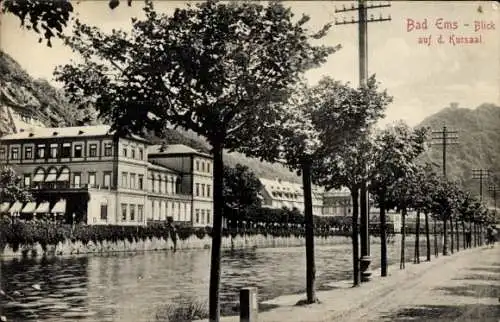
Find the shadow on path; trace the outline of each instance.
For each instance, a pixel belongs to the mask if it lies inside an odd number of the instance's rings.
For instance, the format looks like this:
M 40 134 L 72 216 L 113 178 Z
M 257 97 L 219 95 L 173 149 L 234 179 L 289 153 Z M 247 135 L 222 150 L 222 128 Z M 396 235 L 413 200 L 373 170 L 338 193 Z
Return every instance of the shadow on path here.
M 490 273 L 500 274 L 500 266 L 498 267 L 493 267 L 493 264 L 492 266 L 486 267 L 475 267 L 468 269 L 471 271 L 487 272 Z
M 492 285 L 478 284 L 469 284 L 465 286 L 442 287 L 436 288 L 434 290 L 444 291 L 445 295 L 454 296 L 467 296 L 479 298 L 492 297 L 490 298 L 500 297 L 500 287 Z
M 421 306 L 413 308 L 406 308 L 390 314 L 381 317 L 386 321 L 470 321 L 497 322 L 500 315 L 500 305 L 486 305 L 479 304 L 475 305 L 455 305 L 451 306 L 443 305 L 433 305 Z

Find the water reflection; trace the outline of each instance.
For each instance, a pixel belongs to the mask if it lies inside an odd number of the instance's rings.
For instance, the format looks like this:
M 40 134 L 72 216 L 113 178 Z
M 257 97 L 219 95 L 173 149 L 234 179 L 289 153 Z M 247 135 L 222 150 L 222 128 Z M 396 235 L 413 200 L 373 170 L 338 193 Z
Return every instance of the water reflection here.
M 0 315 L 5 315 L 11 321 L 154 321 L 156 312 L 166 304 L 183 301 L 190 298 L 207 301 L 209 282 L 210 250 L 174 252 L 154 252 L 127 254 L 113 254 L 98 256 L 41 259 L 5 260 L 1 261 L 0 287 L 9 294 L 20 292 L 17 303 L 0 297 Z M 303 247 L 275 248 L 222 251 L 221 303 L 225 312 L 237 306 L 239 289 L 243 287 L 254 286 L 258 288 L 260 301 L 286 294 L 305 292 L 305 252 Z M 351 279 L 352 258 L 349 239 L 342 237 L 342 244 L 316 247 L 317 289 L 329 289 L 334 281 Z M 399 243 L 389 244 L 389 263 L 399 262 Z M 379 267 L 380 247 L 372 244 L 373 269 Z M 406 260 L 411 261 L 413 257 L 413 243 L 408 242 Z M 41 285 L 41 290 L 36 290 L 31 286 L 36 283 Z M 421 247 L 421 255 L 425 254 L 425 241 Z

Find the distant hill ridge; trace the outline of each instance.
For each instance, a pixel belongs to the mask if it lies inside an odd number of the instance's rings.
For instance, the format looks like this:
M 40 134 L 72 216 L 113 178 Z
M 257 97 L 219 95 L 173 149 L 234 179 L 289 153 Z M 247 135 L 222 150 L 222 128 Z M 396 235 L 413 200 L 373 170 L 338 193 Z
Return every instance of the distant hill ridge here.
M 418 126 L 428 126 L 434 131 L 441 131 L 444 124 L 450 131 L 457 131 L 457 144 L 448 146 L 447 151 L 447 174 L 450 179 L 460 181 L 464 187 L 475 194 L 479 194 L 479 181 L 472 178 L 472 169 L 489 169 L 492 174 L 491 178 L 483 183 L 483 199 L 491 201 L 488 191 L 489 184 L 500 185 L 500 106 L 493 104 L 483 104 L 474 109 L 454 107 L 447 107 L 424 119 Z M 423 160 L 434 162 L 437 166 L 442 167 L 442 146 L 437 145 L 432 147 L 424 157 Z

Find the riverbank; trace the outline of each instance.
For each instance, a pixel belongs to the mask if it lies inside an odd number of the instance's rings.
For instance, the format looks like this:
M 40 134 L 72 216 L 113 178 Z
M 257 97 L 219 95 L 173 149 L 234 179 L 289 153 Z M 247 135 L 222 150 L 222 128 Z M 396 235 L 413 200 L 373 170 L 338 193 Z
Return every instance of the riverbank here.
M 153 237 L 143 240 L 131 241 L 127 240 L 112 242 L 108 241 L 96 242 L 90 241 L 85 244 L 79 241 L 66 240 L 55 245 L 46 245 L 45 250 L 38 242 L 31 245 L 25 245 L 15 249 L 7 245 L 2 249 L 0 249 L 0 258 L 5 258 L 16 257 L 14 258 L 38 257 L 43 255 L 54 256 L 80 255 L 83 254 L 102 254 L 107 253 L 130 252 L 161 251 L 174 251 L 174 243 L 169 239 Z M 280 237 L 258 234 L 260 235 L 238 235 L 234 237 L 222 237 L 222 249 L 270 248 L 289 247 L 297 247 L 305 245 L 305 238 L 293 236 L 287 237 Z M 192 236 L 182 240 L 177 240 L 176 247 L 176 251 L 202 249 L 211 249 L 212 239 L 207 235 L 201 238 L 197 236 Z M 327 237 L 315 237 L 315 245 L 319 246 L 324 245 L 349 244 L 351 243 L 350 237 L 342 236 L 329 236 Z M 380 238 L 371 236 L 371 243 L 376 244 L 380 242 Z
M 419 264 L 407 264 L 405 270 L 400 270 L 398 265 L 391 265 L 388 270 L 389 276 L 385 278 L 379 277 L 379 271 L 374 272 L 372 281 L 354 289 L 350 280 L 332 283 L 335 289 L 328 291 L 318 291 L 317 296 L 322 303 L 300 307 L 295 305 L 300 300 L 304 298 L 304 294 L 283 296 L 261 303 L 261 307 L 273 307 L 270 311 L 259 313 L 259 322 L 268 321 L 307 321 L 311 322 L 330 321 L 387 321 L 415 319 L 429 321 L 457 320 L 472 321 L 497 321 L 500 314 L 500 261 L 498 244 L 495 248 L 480 247 L 461 251 L 449 256 L 433 257 L 431 262 L 423 261 Z M 232 316 L 220 318 L 224 322 L 239 322 L 239 317 Z

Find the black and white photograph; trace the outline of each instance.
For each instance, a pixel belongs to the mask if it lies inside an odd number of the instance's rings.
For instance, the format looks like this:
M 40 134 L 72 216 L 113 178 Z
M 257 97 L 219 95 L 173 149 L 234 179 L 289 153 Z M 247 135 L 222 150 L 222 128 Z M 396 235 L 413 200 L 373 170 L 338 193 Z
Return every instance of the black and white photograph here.
M 500 321 L 500 58 L 500 1 L 311 1 L 67 0 L 0 0 L 0 322 L 255 322 Z

